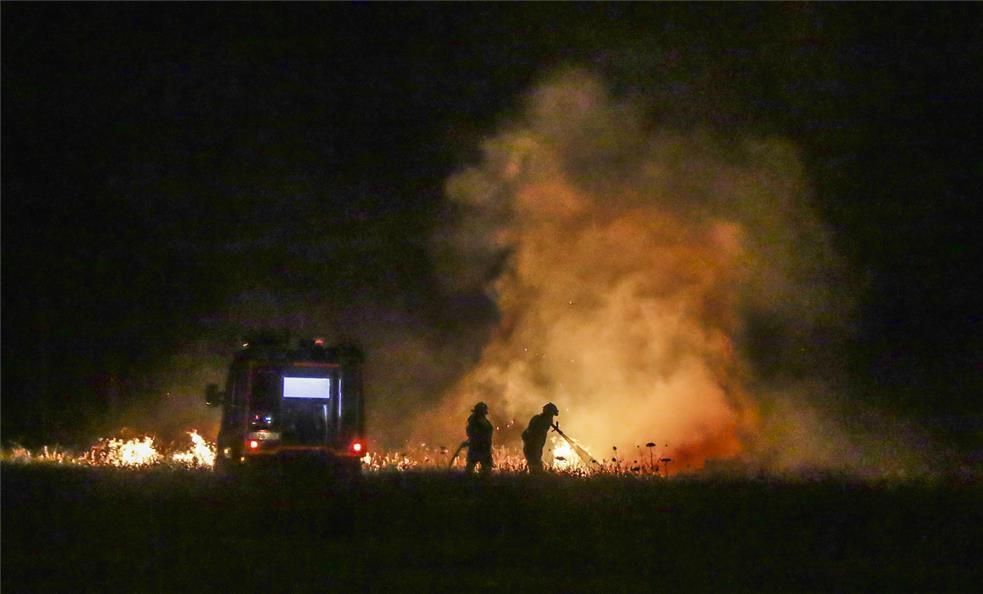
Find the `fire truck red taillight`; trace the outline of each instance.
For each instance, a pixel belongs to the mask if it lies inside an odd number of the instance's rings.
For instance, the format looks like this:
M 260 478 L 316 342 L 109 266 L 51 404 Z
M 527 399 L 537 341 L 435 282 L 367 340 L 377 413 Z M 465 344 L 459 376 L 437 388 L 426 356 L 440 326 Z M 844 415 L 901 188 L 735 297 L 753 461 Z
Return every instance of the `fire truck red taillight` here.
M 351 448 L 352 452 L 356 453 L 360 453 L 363 451 L 364 447 L 362 443 L 358 441 L 356 441 L 351 444 Z
M 248 443 L 249 448 L 252 449 L 257 449 L 259 446 L 259 442 L 256 440 L 250 440 Z

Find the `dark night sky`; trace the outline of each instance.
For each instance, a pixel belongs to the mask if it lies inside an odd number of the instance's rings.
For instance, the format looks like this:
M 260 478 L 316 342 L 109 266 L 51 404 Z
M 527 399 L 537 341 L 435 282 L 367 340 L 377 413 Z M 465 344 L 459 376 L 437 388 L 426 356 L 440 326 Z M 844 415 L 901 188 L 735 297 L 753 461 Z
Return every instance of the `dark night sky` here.
M 59 429 L 105 411 L 107 385 L 116 381 L 124 399 L 148 397 L 138 378 L 189 342 L 206 337 L 235 344 L 215 318 L 243 293 L 264 293 L 291 303 L 345 304 L 357 299 L 397 325 L 406 318 L 433 331 L 467 335 L 495 318 L 492 305 L 479 296 L 454 294 L 437 282 L 427 240 L 442 220 L 444 182 L 450 173 L 475 159 L 477 143 L 511 112 L 532 84 L 558 66 L 586 66 L 603 74 L 617 92 L 642 94 L 663 106 L 664 121 L 678 127 L 705 126 L 725 134 L 779 134 L 800 145 L 815 191 L 815 204 L 864 290 L 847 356 L 852 396 L 933 422 L 980 417 L 983 389 L 983 326 L 980 313 L 983 146 L 983 7 L 977 4 L 782 5 L 778 4 L 621 5 L 273 4 L 4 4 L 2 12 L 2 411 L 4 440 L 59 437 Z M 362 319 L 337 326 L 358 341 Z

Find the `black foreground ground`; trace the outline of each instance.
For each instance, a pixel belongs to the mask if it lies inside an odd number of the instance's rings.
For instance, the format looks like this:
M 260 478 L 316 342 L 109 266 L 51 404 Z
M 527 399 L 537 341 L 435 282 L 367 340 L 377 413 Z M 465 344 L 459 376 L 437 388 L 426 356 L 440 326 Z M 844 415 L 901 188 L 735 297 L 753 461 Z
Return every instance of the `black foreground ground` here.
M 442 473 L 371 474 L 354 483 L 334 484 L 299 475 L 222 478 L 207 472 L 172 470 L 123 471 L 4 463 L 2 475 L 2 592 L 251 592 L 450 591 L 623 592 L 735 591 L 898 592 L 977 591 L 983 580 L 983 490 L 979 484 L 924 482 L 864 484 L 832 479 L 809 481 L 737 480 L 643 481 L 611 477 L 588 479 L 502 475 L 483 480 Z

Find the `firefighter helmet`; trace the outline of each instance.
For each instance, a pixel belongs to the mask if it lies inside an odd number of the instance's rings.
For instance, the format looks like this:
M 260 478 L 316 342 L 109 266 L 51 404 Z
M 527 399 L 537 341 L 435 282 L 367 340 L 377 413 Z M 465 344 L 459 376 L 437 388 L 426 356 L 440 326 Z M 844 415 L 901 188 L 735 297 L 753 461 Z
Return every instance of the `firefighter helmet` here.
M 483 414 L 487 414 L 489 409 L 487 404 L 483 402 L 478 402 L 471 411 L 474 413 Z
M 543 406 L 543 412 L 554 416 L 558 416 L 559 412 L 558 408 L 551 402 L 550 402 Z

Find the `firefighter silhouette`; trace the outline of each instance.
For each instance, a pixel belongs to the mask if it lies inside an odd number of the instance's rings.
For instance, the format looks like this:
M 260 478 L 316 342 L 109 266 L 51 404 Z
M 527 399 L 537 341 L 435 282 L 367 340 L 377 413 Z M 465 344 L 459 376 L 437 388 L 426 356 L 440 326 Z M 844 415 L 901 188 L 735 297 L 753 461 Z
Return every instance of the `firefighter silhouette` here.
M 466 471 L 469 474 L 473 473 L 476 465 L 480 464 L 482 474 L 490 473 L 492 466 L 492 440 L 493 426 L 487 418 L 488 406 L 483 402 L 478 402 L 474 407 L 468 419 L 466 431 L 468 439 L 468 449 Z
M 542 454 L 548 432 L 553 427 L 553 418 L 559 414 L 558 408 L 551 402 L 543 406 L 542 413 L 535 415 L 531 418 L 527 427 L 522 433 L 523 449 L 527 464 L 528 471 L 532 474 L 539 474 L 544 472 Z

